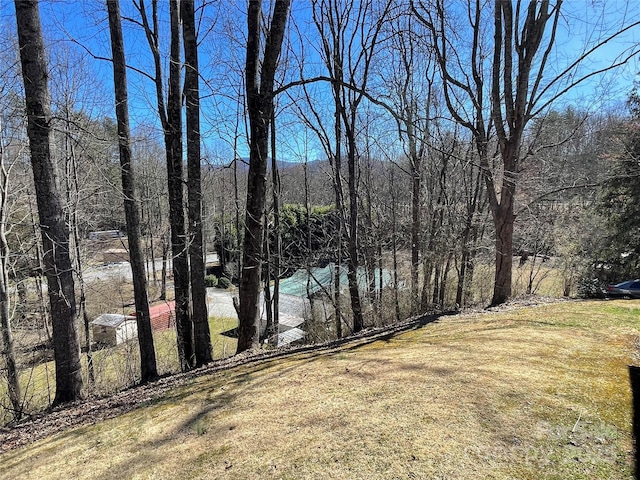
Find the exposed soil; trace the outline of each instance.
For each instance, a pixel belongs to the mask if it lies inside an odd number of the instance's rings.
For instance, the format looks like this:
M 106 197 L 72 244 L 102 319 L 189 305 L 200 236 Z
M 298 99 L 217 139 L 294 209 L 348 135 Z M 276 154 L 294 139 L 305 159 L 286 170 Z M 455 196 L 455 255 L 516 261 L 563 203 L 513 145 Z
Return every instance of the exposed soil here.
M 366 330 L 355 335 L 328 343 L 278 349 L 253 351 L 234 356 L 186 373 L 175 374 L 144 385 L 135 386 L 110 396 L 101 398 L 90 398 L 83 401 L 64 405 L 29 417 L 16 424 L 0 427 L 0 454 L 29 444 L 39 440 L 75 427 L 95 424 L 107 419 L 116 417 L 152 402 L 170 390 L 185 384 L 191 379 L 240 366 L 300 353 L 319 352 L 339 348 L 346 344 L 369 343 L 405 331 L 420 328 L 445 316 L 474 314 L 485 312 L 505 311 L 547 303 L 560 302 L 557 298 L 529 296 L 522 297 L 503 305 L 486 309 L 472 309 L 459 312 L 451 312 L 421 316 L 392 326 Z

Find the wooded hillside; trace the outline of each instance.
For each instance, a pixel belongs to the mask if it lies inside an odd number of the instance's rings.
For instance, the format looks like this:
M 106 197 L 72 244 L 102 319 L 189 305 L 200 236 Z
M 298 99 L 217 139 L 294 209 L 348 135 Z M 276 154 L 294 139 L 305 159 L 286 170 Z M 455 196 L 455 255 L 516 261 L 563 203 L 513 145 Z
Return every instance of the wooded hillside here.
M 158 0 L 68 2 L 15 0 L 15 9 L 3 4 L 0 64 L 0 319 L 4 379 L 0 392 L 0 417 L 5 424 L 42 408 L 155 380 L 159 375 L 187 371 L 245 350 L 276 347 L 286 341 L 328 341 L 421 315 L 503 303 L 526 293 L 562 297 L 602 296 L 605 284 L 640 277 L 638 96 L 634 82 L 640 48 L 640 7 L 633 2 L 419 0 L 346 0 L 217 2 Z M 103 313 L 127 315 L 136 312 L 136 339 L 106 348 L 94 342 L 91 321 Z M 148 306 L 176 302 L 171 330 L 154 333 Z M 302 278 L 297 296 L 280 289 L 280 281 Z M 311 273 L 331 269 L 322 282 Z

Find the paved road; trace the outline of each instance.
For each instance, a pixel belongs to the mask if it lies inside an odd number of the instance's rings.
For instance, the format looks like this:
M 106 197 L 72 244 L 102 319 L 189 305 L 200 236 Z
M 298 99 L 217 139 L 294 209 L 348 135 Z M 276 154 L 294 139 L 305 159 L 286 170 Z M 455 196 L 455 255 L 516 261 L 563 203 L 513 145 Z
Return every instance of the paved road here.
M 84 282 L 89 282 L 97 280 L 102 280 L 124 278 L 127 280 L 132 280 L 132 274 L 129 262 L 119 262 L 93 266 L 85 268 L 83 274 Z M 211 263 L 219 261 L 216 253 L 207 254 L 206 262 Z M 162 259 L 155 259 L 155 265 L 156 271 L 160 274 L 162 267 Z M 148 264 L 148 276 L 150 277 L 153 272 L 152 266 Z M 171 260 L 169 260 L 166 268 L 171 269 Z
M 227 290 L 219 289 L 214 287 L 212 288 L 207 288 L 207 303 L 209 316 L 214 316 L 222 318 L 237 318 L 237 314 L 233 305 L 232 299 L 234 294 Z
M 121 262 L 89 267 L 83 272 L 83 279 L 88 283 L 98 280 L 104 280 L 124 278 L 129 281 L 133 278 L 129 262 Z M 223 318 L 238 318 L 232 301 L 233 293 L 229 291 L 216 288 L 207 288 L 207 301 L 209 314 Z M 207 263 L 218 262 L 217 254 L 207 254 Z M 155 260 L 157 273 L 160 273 L 162 268 L 162 260 Z M 152 274 L 152 269 L 150 265 L 147 270 L 150 278 Z M 168 269 L 172 268 L 169 260 Z M 173 288 L 171 283 L 168 288 Z

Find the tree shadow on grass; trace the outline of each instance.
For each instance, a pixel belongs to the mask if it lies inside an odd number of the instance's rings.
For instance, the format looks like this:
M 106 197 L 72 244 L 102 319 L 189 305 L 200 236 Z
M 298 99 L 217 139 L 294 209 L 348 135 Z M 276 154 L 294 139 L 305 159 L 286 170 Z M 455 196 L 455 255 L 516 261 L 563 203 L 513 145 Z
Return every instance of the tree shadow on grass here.
M 109 398 L 94 399 L 78 404 L 63 407 L 55 412 L 34 417 L 31 425 L 24 428 L 24 439 L 16 441 L 24 424 L 3 438 L 15 437 L 9 443 L 15 448 L 60 432 L 72 434 L 70 428 L 81 429 L 85 426 L 123 415 L 151 405 L 159 405 L 183 401 L 193 392 L 200 388 L 200 378 L 232 371 L 240 366 L 254 376 L 263 376 L 265 371 L 287 358 L 295 360 L 294 366 L 284 369 L 278 368 L 278 376 L 286 375 L 287 370 L 331 351 L 351 351 L 375 342 L 389 342 L 398 335 L 408 331 L 420 329 L 447 314 L 427 315 L 407 320 L 401 324 L 383 328 L 369 329 L 356 335 L 318 345 L 308 345 L 279 350 L 261 351 L 252 355 L 227 358 L 190 372 L 165 377 L 145 385 L 131 387 Z M 222 378 L 214 383 L 215 388 L 226 389 L 225 397 L 219 397 L 223 405 L 232 402 L 242 391 L 243 377 L 245 384 L 248 377 L 238 376 L 229 383 L 228 379 Z M 186 422 L 185 429 L 202 419 L 208 412 L 204 411 L 196 414 L 192 420 Z M 222 404 L 213 402 L 209 411 L 214 411 Z M 268 375 L 261 382 L 269 381 L 273 376 Z

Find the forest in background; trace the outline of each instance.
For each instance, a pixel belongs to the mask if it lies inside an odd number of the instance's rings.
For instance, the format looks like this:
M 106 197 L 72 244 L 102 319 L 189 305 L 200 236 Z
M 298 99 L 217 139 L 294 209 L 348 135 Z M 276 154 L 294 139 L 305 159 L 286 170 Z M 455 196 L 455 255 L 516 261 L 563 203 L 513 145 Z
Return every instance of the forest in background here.
M 101 313 L 139 311 L 138 331 L 145 325 L 143 312 L 155 300 L 176 299 L 176 343 L 167 354 L 178 359 L 157 365 L 134 353 L 124 368 L 128 371 L 106 390 L 153 379 L 160 373 L 191 369 L 222 355 L 211 348 L 211 323 L 202 309 L 205 293 L 204 253 L 217 252 L 223 276 L 238 288 L 238 353 L 278 335 L 279 282 L 299 270 L 334 265 L 336 277 L 321 302 L 331 312 L 320 324 L 307 327 L 321 341 L 426 313 L 476 305 L 497 305 L 521 293 L 555 296 L 600 295 L 603 284 L 638 277 L 638 201 L 640 196 L 637 126 L 640 115 L 633 81 L 621 86 L 618 75 L 635 63 L 639 46 L 628 35 L 639 27 L 628 4 L 580 7 L 581 3 L 537 1 L 526 6 L 497 1 L 482 9 L 479 1 L 312 1 L 309 6 L 283 1 L 220 2 L 217 4 L 183 1 L 82 2 L 72 23 L 53 2 L 15 2 L 40 9 L 45 69 L 41 72 L 50 91 L 40 99 L 49 102 L 47 161 L 55 180 L 62 237 L 52 237 L 41 206 L 50 205 L 34 180 L 34 143 L 28 122 L 38 123 L 25 88 L 25 59 L 20 54 L 36 44 L 31 29 L 19 34 L 20 9 L 4 18 L 0 61 L 0 298 L 7 395 L 1 399 L 6 419 L 18 418 L 41 403 L 33 399 L 35 389 L 47 391 L 47 401 L 57 404 L 80 398 L 95 387 L 96 377 L 121 375 L 95 370 L 89 322 Z M 146 278 L 136 288 L 128 280 L 86 281 L 83 273 L 103 262 L 102 252 L 124 242 L 94 242 L 90 232 L 118 230 L 127 233 L 129 254 L 138 242 L 135 258 Z M 114 109 L 117 23 L 125 29 L 122 70 L 128 74 L 130 134 Z M 156 360 L 160 356 L 153 340 L 140 334 L 136 353 L 149 349 Z M 69 289 L 48 289 L 62 272 L 74 271 Z M 53 359 L 56 373 L 36 382 L 32 373 Z M 266 299 L 266 332 L 259 331 L 262 294 Z M 124 172 L 131 170 L 135 191 L 126 193 Z M 128 202 L 136 206 L 137 226 L 124 208 Z M 71 269 L 60 267 L 58 253 L 66 252 Z M 56 301 L 70 307 L 65 317 L 55 308 Z M 608 50 L 612 41 L 622 38 L 619 51 Z

